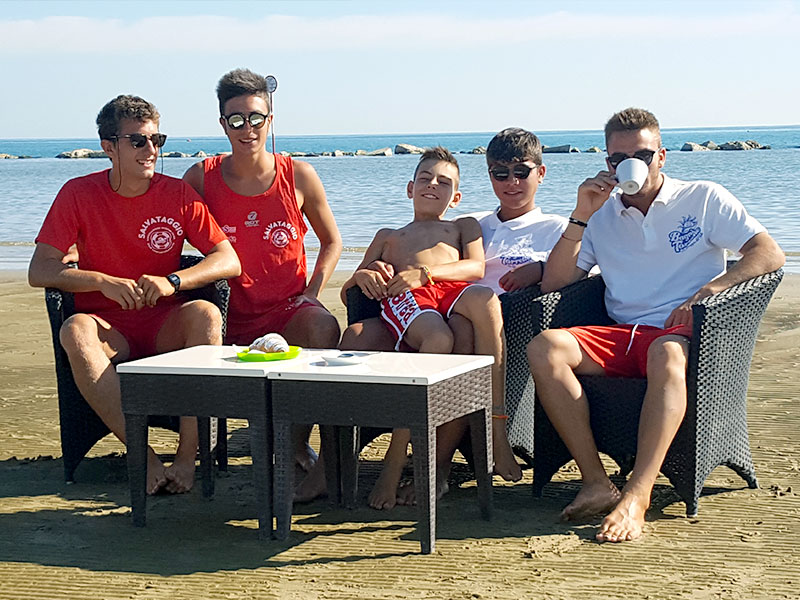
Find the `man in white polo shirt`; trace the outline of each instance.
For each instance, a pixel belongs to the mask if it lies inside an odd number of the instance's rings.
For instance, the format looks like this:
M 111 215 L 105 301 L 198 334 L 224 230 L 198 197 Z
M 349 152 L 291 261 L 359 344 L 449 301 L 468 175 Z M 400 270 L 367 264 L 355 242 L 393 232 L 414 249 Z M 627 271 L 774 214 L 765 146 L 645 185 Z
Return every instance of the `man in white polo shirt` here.
M 783 252 L 758 221 L 748 215 L 741 203 L 722 186 L 709 182 L 683 182 L 660 173 L 666 159 L 657 118 L 647 110 L 630 108 L 613 115 L 605 127 L 608 169 L 585 181 L 579 187 L 576 207 L 563 234 L 551 253 L 542 280 L 542 291 L 553 291 L 580 279 L 597 264 L 606 282 L 606 309 L 618 325 L 603 327 L 579 327 L 541 332 L 528 346 L 529 362 L 542 406 L 581 470 L 583 485 L 575 500 L 563 510 L 562 519 L 572 520 L 607 512 L 595 537 L 600 541 L 628 541 L 640 536 L 655 479 L 686 411 L 686 367 L 691 334 L 692 304 L 750 278 L 779 268 L 784 262 Z M 588 405 L 576 374 L 647 377 L 648 387 L 641 413 L 636 461 L 629 481 L 620 493 L 604 471 L 590 427 Z M 637 158 L 647 163 L 647 177 L 639 192 L 629 195 L 616 188 L 615 168 L 626 158 Z M 726 273 L 725 249 L 737 250 L 743 258 Z

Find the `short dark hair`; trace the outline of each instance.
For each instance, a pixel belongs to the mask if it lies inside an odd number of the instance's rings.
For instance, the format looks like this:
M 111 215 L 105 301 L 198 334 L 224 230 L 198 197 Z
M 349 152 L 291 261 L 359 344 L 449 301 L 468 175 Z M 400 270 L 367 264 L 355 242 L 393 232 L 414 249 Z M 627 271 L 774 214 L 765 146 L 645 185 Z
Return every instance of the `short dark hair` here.
M 161 117 L 154 105 L 140 97 L 131 95 L 119 95 L 104 105 L 98 114 L 96 120 L 100 140 L 111 140 L 119 133 L 120 122 L 124 119 L 130 119 L 142 122 L 151 121 L 158 124 Z
M 434 147 L 425 149 L 421 156 L 414 173 L 414 181 L 416 179 L 419 169 L 423 162 L 430 160 L 434 160 L 438 162 L 446 162 L 455 166 L 457 174 L 457 177 L 455 183 L 455 189 L 458 189 L 460 174 L 459 164 L 455 157 L 448 149 L 441 146 L 436 146 Z
M 658 121 L 654 114 L 645 109 L 629 107 L 612 115 L 606 124 L 604 129 L 606 145 L 607 146 L 611 135 L 618 132 L 637 131 L 644 129 L 652 129 L 658 136 L 660 145 L 660 126 Z
M 226 102 L 233 98 L 244 95 L 255 95 L 264 99 L 267 105 L 267 111 L 271 114 L 271 105 L 267 85 L 266 78 L 248 69 L 238 68 L 227 73 L 221 77 L 217 85 L 216 91 L 219 103 L 220 115 L 224 116 L 224 109 Z
M 523 162 L 530 159 L 537 165 L 542 165 L 542 145 L 535 133 L 516 127 L 504 129 L 494 136 L 487 147 L 486 156 L 487 163 L 502 162 Z

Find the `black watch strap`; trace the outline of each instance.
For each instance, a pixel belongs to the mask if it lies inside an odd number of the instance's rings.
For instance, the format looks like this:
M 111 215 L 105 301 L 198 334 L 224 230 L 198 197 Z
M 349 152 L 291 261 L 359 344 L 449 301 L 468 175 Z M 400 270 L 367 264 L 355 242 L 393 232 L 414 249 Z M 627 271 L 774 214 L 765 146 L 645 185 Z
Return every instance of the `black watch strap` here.
M 172 284 L 176 293 L 180 290 L 181 281 L 179 275 L 172 273 L 166 276 L 167 280 Z

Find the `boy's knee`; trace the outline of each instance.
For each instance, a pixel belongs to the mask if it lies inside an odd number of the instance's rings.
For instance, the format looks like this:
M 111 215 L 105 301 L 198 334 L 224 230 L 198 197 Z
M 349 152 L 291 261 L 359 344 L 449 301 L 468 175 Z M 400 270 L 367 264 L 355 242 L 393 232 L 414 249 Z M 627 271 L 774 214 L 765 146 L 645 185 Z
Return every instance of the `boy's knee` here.
M 545 330 L 534 337 L 527 345 L 527 355 L 530 368 L 533 373 L 544 368 L 551 368 L 552 365 L 559 360 L 559 355 L 564 348 L 564 345 L 561 333 L 555 330 Z
M 685 376 L 688 358 L 688 339 L 676 336 L 666 336 L 655 340 L 649 347 L 647 353 L 647 372 L 648 380 L 652 377 L 664 377 L 685 381 Z
M 491 289 L 482 285 L 472 285 L 465 290 L 459 299 L 455 307 L 458 312 L 468 317 L 476 318 L 481 317 L 486 318 L 487 313 L 490 315 L 495 314 L 499 315 L 501 311 L 501 306 L 498 298 Z
M 218 307 L 212 303 L 204 300 L 196 300 L 185 304 L 181 308 L 181 325 L 184 332 L 186 333 L 194 331 L 198 332 L 203 331 L 207 339 L 208 343 L 221 343 L 222 320 L 222 316 Z
M 85 314 L 79 313 L 67 318 L 59 330 L 59 340 L 61 345 L 70 357 L 73 353 L 86 351 L 95 339 L 99 344 L 99 339 L 97 336 L 97 323 L 93 318 Z
M 324 348 L 336 348 L 339 344 L 341 331 L 337 320 L 333 315 L 326 311 L 321 310 L 316 312 L 308 324 L 309 338 L 313 347 Z

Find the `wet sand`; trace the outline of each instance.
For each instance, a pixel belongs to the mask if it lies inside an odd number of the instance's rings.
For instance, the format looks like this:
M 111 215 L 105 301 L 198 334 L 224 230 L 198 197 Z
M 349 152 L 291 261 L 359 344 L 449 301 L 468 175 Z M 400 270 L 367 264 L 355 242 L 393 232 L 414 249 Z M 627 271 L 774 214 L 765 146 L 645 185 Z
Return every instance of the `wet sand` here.
M 111 437 L 101 441 L 78 468 L 76 485 L 63 483 L 52 347 L 42 292 L 28 287 L 21 272 L 0 273 L 0 599 L 45 598 L 298 598 L 307 599 L 382 598 L 631 598 L 752 599 L 800 598 L 800 368 L 800 276 L 786 276 L 763 321 L 752 367 L 749 396 L 749 430 L 760 489 L 751 490 L 730 470 L 720 466 L 706 482 L 697 518 L 688 519 L 665 479 L 659 479 L 643 539 L 622 545 L 598 544 L 592 539 L 599 519 L 583 524 L 559 524 L 558 512 L 574 495 L 579 483 L 574 465 L 566 467 L 546 489 L 544 499 L 532 498 L 529 469 L 520 483 L 510 485 L 496 479 L 494 520 L 480 520 L 474 484 L 464 467 L 455 469 L 461 484 L 439 502 L 437 552 L 429 556 L 420 555 L 415 532 L 415 510 L 403 507 L 384 513 L 362 506 L 351 511 L 334 508 L 324 499 L 296 507 L 289 540 L 258 542 L 246 421 L 231 422 L 230 471 L 219 475 L 214 499 L 204 500 L 198 487 L 184 496 L 159 496 L 148 500 L 148 527 L 136 530 L 131 524 L 123 446 Z M 382 439 L 363 456 L 363 494 L 377 475 Z M 174 450 L 174 434 L 152 429 L 151 439 L 158 452 Z M 324 300 L 341 321 L 345 316 L 335 288 L 344 280 L 337 276 Z

